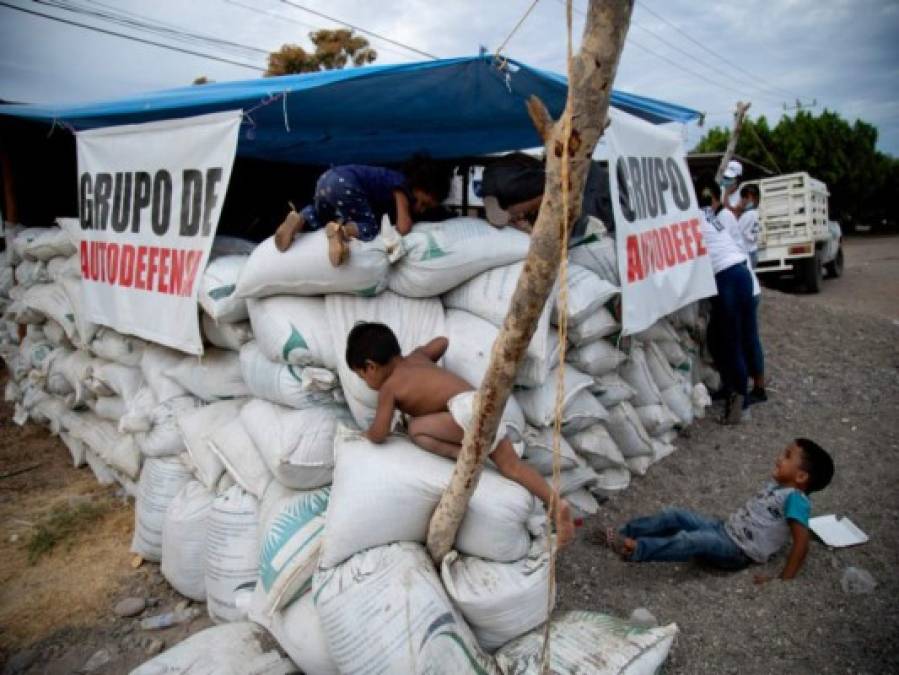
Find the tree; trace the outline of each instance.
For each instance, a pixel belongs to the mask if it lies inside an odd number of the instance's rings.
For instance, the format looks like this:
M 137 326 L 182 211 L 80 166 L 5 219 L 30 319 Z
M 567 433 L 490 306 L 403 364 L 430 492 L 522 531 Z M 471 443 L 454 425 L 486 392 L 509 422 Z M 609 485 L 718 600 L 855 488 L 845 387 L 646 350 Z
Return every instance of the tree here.
M 783 116 L 772 130 L 764 117 L 744 121 L 744 130 L 737 145 L 737 154 L 757 163 L 783 173 L 804 171 L 826 183 L 831 194 L 829 204 L 831 217 L 851 226 L 857 223 L 876 225 L 884 220 L 895 221 L 894 199 L 899 190 L 897 179 L 899 161 L 876 150 L 877 130 L 873 125 L 860 120 L 850 124 L 837 113 L 825 109 L 818 117 L 807 111 L 800 111 L 793 117 Z M 727 129 L 713 128 L 708 131 L 695 148 L 697 152 L 724 151 L 729 133 Z
M 561 119 L 555 123 L 542 103 L 534 96 L 528 101 L 528 111 L 544 143 L 547 159 L 544 197 L 531 237 L 530 247 L 502 328 L 494 343 L 487 371 L 476 396 L 472 426 L 466 432 L 451 480 L 431 518 L 427 540 L 429 552 L 438 563 L 451 548 L 487 455 L 517 371 L 558 274 L 564 225 L 570 226 L 578 218 L 589 164 L 596 144 L 605 128 L 612 86 L 633 9 L 633 0 L 590 0 L 580 50 L 570 63 L 568 99 Z M 568 204 L 563 202 L 562 184 L 568 185 Z M 566 153 L 569 158 L 566 167 L 561 160 Z
M 350 61 L 355 66 L 361 66 L 375 61 L 378 53 L 371 48 L 365 38 L 355 35 L 352 30 L 342 29 L 331 30 L 323 29 L 308 34 L 316 49 L 311 53 L 297 44 L 285 44 L 277 51 L 269 54 L 268 67 L 265 73 L 266 77 L 344 68 Z

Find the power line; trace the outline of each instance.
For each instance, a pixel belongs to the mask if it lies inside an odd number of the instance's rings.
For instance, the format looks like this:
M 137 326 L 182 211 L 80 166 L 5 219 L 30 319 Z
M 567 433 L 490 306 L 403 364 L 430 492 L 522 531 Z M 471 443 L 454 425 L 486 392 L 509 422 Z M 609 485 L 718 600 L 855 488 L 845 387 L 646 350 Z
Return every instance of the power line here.
M 625 43 L 625 48 L 629 43 L 668 63 L 678 69 L 678 71 L 682 71 L 702 80 L 716 87 L 723 89 L 742 95 L 746 94 L 745 90 L 736 88 L 715 80 L 703 74 L 691 69 L 652 49 L 641 43 L 629 36 Z M 768 95 L 760 93 L 760 96 L 781 102 L 777 99 Z M 578 8 L 573 9 L 583 16 L 587 14 Z M 559 3 L 564 5 L 564 0 L 557 0 Z
M 257 66 L 184 48 L 178 47 L 115 31 L 74 21 L 44 13 L 20 7 L 0 1 L 0 6 L 61 23 L 145 44 L 198 57 L 229 64 L 261 72 L 266 70 Z
M 533 0 L 532 4 L 528 8 L 496 51 L 496 55 L 498 56 L 534 9 L 540 0 Z
M 305 27 L 314 31 L 322 27 L 306 23 L 289 16 L 275 12 L 271 12 L 234 0 L 222 0 L 223 2 L 260 15 L 288 22 Z M 381 46 L 383 45 L 377 45 L 378 50 L 398 55 L 406 58 L 410 58 L 409 53 Z M 380 40 L 382 38 L 375 38 Z
M 693 43 L 722 62 L 727 64 L 754 79 L 767 85 L 768 84 L 764 79 L 759 77 L 737 64 L 712 50 L 701 42 L 694 38 L 675 24 L 653 10 L 647 6 L 645 0 L 640 3 L 640 7 L 681 34 Z M 794 98 L 794 95 L 779 87 L 774 88 L 789 98 Z
M 421 55 L 436 60 L 440 57 L 382 35 L 361 27 L 323 13 L 316 10 L 299 4 L 290 0 L 281 0 L 281 2 L 290 6 L 342 25 L 350 28 L 364 34 L 372 36 Z
M 174 27 L 169 27 L 146 17 L 131 13 L 130 17 L 122 13 L 94 10 L 62 0 L 33 0 L 34 2 L 77 14 L 103 20 L 137 30 L 141 30 L 178 40 L 185 41 L 191 44 L 205 44 L 219 48 L 229 49 L 236 48 L 240 50 L 268 55 L 268 51 L 260 48 L 214 37 L 190 32 Z M 96 1 L 94 4 L 109 7 Z

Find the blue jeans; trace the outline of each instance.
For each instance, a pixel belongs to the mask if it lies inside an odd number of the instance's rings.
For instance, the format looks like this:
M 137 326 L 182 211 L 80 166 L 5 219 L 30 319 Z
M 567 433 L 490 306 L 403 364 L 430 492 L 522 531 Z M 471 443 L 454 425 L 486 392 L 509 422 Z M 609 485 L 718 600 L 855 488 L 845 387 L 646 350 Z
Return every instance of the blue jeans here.
M 669 508 L 654 515 L 633 520 L 619 530 L 620 535 L 634 539 L 637 543 L 630 560 L 637 562 L 660 561 L 688 561 L 695 558 L 722 568 L 739 569 L 750 563 L 749 559 L 726 532 L 723 520 L 707 518 L 685 509 Z
M 743 396 L 744 407 L 748 406 L 747 393 L 747 353 L 758 338 L 756 315 L 752 292 L 752 278 L 748 269 L 742 262 L 718 272 L 715 277 L 718 294 L 711 299 L 712 308 L 711 323 L 713 354 L 720 369 L 726 395 L 734 392 Z
M 760 302 L 761 294 L 753 297 L 752 310 L 751 325 L 747 327 L 746 336 L 748 340 L 748 344 L 744 346 L 746 352 L 747 368 L 750 376 L 764 375 L 764 354 L 759 335 L 758 324 L 758 309 Z

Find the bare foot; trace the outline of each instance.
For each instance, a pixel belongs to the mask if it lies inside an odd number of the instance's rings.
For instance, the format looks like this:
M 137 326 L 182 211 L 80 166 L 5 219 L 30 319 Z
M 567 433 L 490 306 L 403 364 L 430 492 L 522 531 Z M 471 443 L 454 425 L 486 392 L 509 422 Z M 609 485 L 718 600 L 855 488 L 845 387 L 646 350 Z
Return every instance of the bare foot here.
M 625 559 L 629 559 L 633 554 L 636 549 L 637 541 L 633 538 L 625 537 L 621 545 L 620 556 Z
M 560 549 L 565 547 L 573 541 L 575 533 L 575 527 L 569 504 L 564 499 L 559 499 L 555 521 L 557 537 L 557 544 Z
M 328 243 L 328 255 L 332 266 L 336 267 L 341 265 L 347 258 L 349 254 L 349 243 L 346 235 L 343 226 L 337 222 L 331 221 L 326 226 L 325 230 Z
M 292 209 L 288 213 L 285 219 L 277 229 L 274 236 L 274 241 L 277 249 L 282 252 L 288 249 L 292 243 L 295 236 L 302 228 L 303 221 L 299 214 L 296 210 Z

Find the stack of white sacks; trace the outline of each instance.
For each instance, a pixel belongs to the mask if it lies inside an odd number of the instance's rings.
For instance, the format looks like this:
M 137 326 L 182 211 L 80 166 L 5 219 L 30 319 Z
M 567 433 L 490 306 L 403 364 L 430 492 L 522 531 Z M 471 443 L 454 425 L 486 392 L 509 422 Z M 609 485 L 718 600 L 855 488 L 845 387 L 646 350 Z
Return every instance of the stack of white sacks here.
M 375 447 L 359 434 L 373 417 L 377 396 L 344 364 L 345 336 L 359 320 L 382 321 L 394 329 L 404 352 L 443 334 L 450 339 L 443 365 L 479 385 L 530 243 L 520 231 L 494 229 L 482 220 L 462 218 L 436 224 L 420 224 L 401 239 L 389 228 L 374 242 L 352 242 L 349 263 L 333 269 L 326 259 L 324 233 L 303 234 L 285 254 L 276 251 L 271 239 L 259 245 L 219 237 L 200 289 L 202 332 L 210 346 L 200 360 L 85 321 L 81 310 L 77 222 L 60 219 L 60 227 L 23 229 L 10 235 L 0 281 L 3 300 L 2 353 L 11 374 L 5 397 L 16 402 L 16 419 L 45 423 L 69 446 L 76 466 L 87 461 L 101 482 L 118 482 L 137 499 L 133 550 L 147 560 L 161 561 L 161 571 L 179 593 L 207 604 L 211 617 L 222 622 L 254 620 L 267 628 L 303 672 L 474 672 L 537 672 L 540 624 L 546 620 L 548 589 L 545 512 L 527 491 L 488 468 L 483 474 L 457 538 L 455 551 L 435 570 L 423 546 L 430 516 L 452 474 L 453 463 L 419 449 L 400 433 Z M 550 302 L 537 326 L 505 415 L 506 429 L 527 462 L 550 476 L 557 376 L 565 377 L 561 492 L 578 512 L 591 515 L 599 509 L 595 495 L 614 493 L 673 450 L 677 431 L 702 415 L 717 373 L 701 360 L 696 339 L 704 329 L 695 305 L 624 341 L 613 313 L 618 294 L 614 240 L 599 233 L 571 251 L 568 288 L 568 346 L 566 362 L 560 364 L 556 309 Z M 568 659 L 587 663 L 598 645 L 623 663 L 642 658 L 648 667 L 663 660 L 677 628 L 668 626 L 630 637 L 601 614 L 571 613 L 554 618 L 554 662 L 562 672 Z M 20 343 L 17 332 L 22 322 L 29 327 Z

